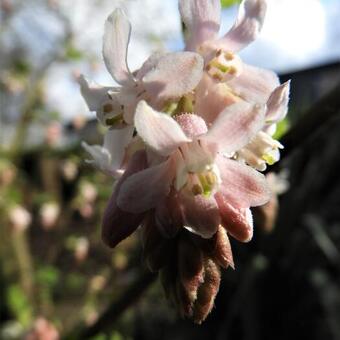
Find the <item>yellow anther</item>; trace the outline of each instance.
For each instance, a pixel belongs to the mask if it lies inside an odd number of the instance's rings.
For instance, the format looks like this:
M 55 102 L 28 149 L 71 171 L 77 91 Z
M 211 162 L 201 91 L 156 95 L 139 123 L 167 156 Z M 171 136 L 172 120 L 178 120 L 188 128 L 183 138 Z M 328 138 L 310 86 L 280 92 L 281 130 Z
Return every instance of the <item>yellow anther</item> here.
M 218 57 L 222 54 L 222 50 L 220 48 L 218 51 L 217 49 L 215 56 Z
M 224 58 L 228 61 L 230 61 L 234 59 L 234 54 L 231 52 L 225 52 L 224 54 Z
M 210 186 L 214 185 L 216 182 L 216 177 L 212 172 L 208 172 L 205 177 L 205 178 L 207 182 Z
M 113 111 L 113 105 L 111 103 L 108 103 L 104 104 L 102 108 L 104 113 L 109 113 Z
M 236 75 L 237 71 L 236 67 L 232 66 L 230 66 L 228 74 L 229 73 L 231 75 Z
M 194 184 L 192 187 L 192 189 L 191 189 L 193 194 L 196 196 L 196 195 L 200 195 L 204 192 L 203 191 L 202 187 L 198 184 Z

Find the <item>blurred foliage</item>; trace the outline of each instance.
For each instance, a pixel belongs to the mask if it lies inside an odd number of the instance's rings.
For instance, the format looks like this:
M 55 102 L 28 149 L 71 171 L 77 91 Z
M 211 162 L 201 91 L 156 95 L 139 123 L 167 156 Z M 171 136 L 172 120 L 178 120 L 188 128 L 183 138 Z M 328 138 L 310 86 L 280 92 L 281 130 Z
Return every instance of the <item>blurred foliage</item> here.
M 25 293 L 19 285 L 14 284 L 9 286 L 7 293 L 7 302 L 11 310 L 18 320 L 24 327 L 29 327 L 33 320 L 33 311 L 29 301 Z
M 242 0 L 221 0 L 221 4 L 223 8 L 231 7 L 231 6 L 241 3 Z
M 288 117 L 287 117 L 281 121 L 277 124 L 277 127 L 274 135 L 273 136 L 274 139 L 278 139 L 278 140 L 284 135 L 287 133 L 290 127 L 290 122 Z
M 73 61 L 81 60 L 83 58 L 83 54 L 81 50 L 77 49 L 71 42 L 67 42 L 65 48 L 65 56 L 68 60 Z

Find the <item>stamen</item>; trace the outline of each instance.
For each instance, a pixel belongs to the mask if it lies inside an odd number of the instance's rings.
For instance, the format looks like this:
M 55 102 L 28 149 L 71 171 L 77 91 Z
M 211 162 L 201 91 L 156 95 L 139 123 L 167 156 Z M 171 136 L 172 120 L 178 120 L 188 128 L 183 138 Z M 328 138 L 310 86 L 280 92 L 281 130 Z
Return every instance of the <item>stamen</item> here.
M 123 115 L 121 114 L 119 114 L 113 117 L 109 118 L 107 118 L 105 119 L 105 123 L 106 125 L 111 127 L 117 124 L 118 123 L 122 123 L 123 121 Z
M 113 105 L 111 103 L 108 103 L 104 104 L 102 108 L 103 108 L 103 112 L 105 113 L 109 113 L 113 111 Z
M 229 51 L 224 52 L 221 50 L 217 50 L 214 56 L 207 64 L 205 68 L 206 72 L 214 79 L 221 82 L 229 80 L 234 77 L 238 75 L 242 72 L 242 63 L 239 57 L 233 53 Z
M 191 192 L 192 190 L 192 192 L 195 196 L 197 195 L 201 195 L 203 192 L 202 187 L 198 184 L 194 184 L 192 187 Z
M 210 186 L 214 185 L 216 181 L 216 177 L 212 172 L 208 172 L 205 177 L 207 182 Z

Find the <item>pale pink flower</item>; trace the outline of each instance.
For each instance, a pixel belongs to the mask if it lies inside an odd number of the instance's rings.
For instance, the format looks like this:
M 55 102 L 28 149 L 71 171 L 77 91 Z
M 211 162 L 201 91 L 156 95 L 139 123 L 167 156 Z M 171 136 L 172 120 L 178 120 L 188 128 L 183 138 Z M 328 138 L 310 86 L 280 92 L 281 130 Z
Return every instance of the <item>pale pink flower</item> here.
M 78 168 L 77 163 L 70 159 L 66 159 L 61 165 L 61 171 L 64 178 L 68 181 L 73 181 L 76 177 L 78 174 Z
M 20 205 L 16 205 L 12 207 L 11 207 L 9 211 L 9 219 L 11 223 L 16 231 L 23 231 L 28 228 L 32 220 L 32 217 L 29 211 L 22 206 Z
M 83 202 L 78 209 L 80 214 L 83 218 L 87 219 L 93 216 L 94 212 L 94 208 L 92 203 L 84 202 Z
M 82 75 L 79 79 L 82 94 L 90 110 L 95 111 L 100 122 L 109 127 L 124 130 L 108 132 L 110 143 L 101 148 L 100 146 L 85 146 L 86 150 L 91 154 L 99 168 L 110 173 L 119 170 L 123 158 L 122 152 L 132 138 L 133 130 L 133 119 L 137 103 L 142 99 L 157 109 L 162 109 L 167 102 L 177 100 L 194 89 L 201 79 L 203 68 L 203 61 L 199 54 L 191 52 L 181 52 L 151 55 L 137 72 L 131 73 L 127 63 L 127 53 L 131 30 L 131 26 L 122 10 L 116 9 L 106 20 L 103 47 L 103 57 L 108 70 L 120 87 L 103 87 L 94 83 L 89 83 Z
M 115 189 L 107 208 L 103 223 L 103 237 L 109 245 L 113 246 L 136 229 L 143 218 L 145 212 L 155 209 L 156 221 L 165 234 L 174 223 L 174 217 L 169 215 L 178 213 L 179 224 L 204 238 L 211 238 L 216 232 L 221 223 L 233 236 L 242 241 L 248 241 L 252 236 L 252 221 L 249 207 L 263 204 L 269 200 L 269 192 L 263 175 L 250 167 L 224 156 L 242 148 L 264 125 L 264 107 L 240 102 L 226 108 L 219 116 L 209 130 L 202 118 L 193 114 L 183 114 L 176 117 L 177 122 L 166 114 L 155 111 L 142 100 L 137 107 L 135 118 L 135 124 L 137 132 L 146 145 L 147 159 L 144 151 L 140 151 L 131 161 L 127 170 Z M 169 217 L 172 222 L 165 222 Z M 126 221 L 130 222 L 127 229 Z
M 89 203 L 93 203 L 96 199 L 98 195 L 98 191 L 95 185 L 87 181 L 84 181 L 80 186 L 80 195 L 82 199 Z
M 245 0 L 241 3 L 236 21 L 231 29 L 223 37 L 217 38 L 220 25 L 220 1 L 216 0 L 211 1 L 199 0 L 180 0 L 180 12 L 188 31 L 186 45 L 186 49 L 199 52 L 205 60 L 205 71 L 201 81 L 196 90 L 194 110 L 195 113 L 203 117 L 208 124 L 213 122 L 223 110 L 227 106 L 239 101 L 246 101 L 251 103 L 266 104 L 267 108 L 264 128 L 251 141 L 248 145 L 237 153 L 237 157 L 258 170 L 262 171 L 266 169 L 267 164 L 271 165 L 280 159 L 279 149 L 284 147 L 271 137 L 275 131 L 277 122 L 283 119 L 287 113 L 289 94 L 289 82 L 279 86 L 278 76 L 271 71 L 253 67 L 242 62 L 240 58 L 236 53 L 256 39 L 262 27 L 266 11 L 266 0 Z
M 23 338 L 26 340 L 56 340 L 60 339 L 59 333 L 55 326 L 43 317 L 38 317 L 34 323 L 33 329 Z
M 91 155 L 92 159 L 85 161 L 88 163 L 93 165 L 103 172 L 116 178 L 120 177 L 123 172 L 123 164 L 125 156 L 127 145 L 131 142 L 133 131 L 134 130 L 133 126 L 128 126 L 121 129 L 110 129 L 105 133 L 103 146 L 97 145 L 90 145 L 83 141 L 82 144 L 83 148 Z
M 55 202 L 47 202 L 42 205 L 40 209 L 40 215 L 41 221 L 43 228 L 47 230 L 53 228 L 55 225 L 59 216 L 60 212 L 60 206 Z
M 255 40 L 262 27 L 266 10 L 266 0 L 245 0 L 241 3 L 236 21 L 230 30 L 223 36 L 219 38 L 221 4 L 219 0 L 208 1 L 204 0 L 180 0 L 180 12 L 187 29 L 186 50 L 195 51 L 201 54 L 205 61 L 205 71 L 202 79 L 196 91 L 194 112 L 204 118 L 207 123 L 212 123 L 224 108 L 240 100 L 244 100 L 253 103 L 265 104 L 271 93 L 279 84 L 278 76 L 273 72 L 245 64 L 236 53 Z
M 260 171 L 264 171 L 267 167 L 267 164 L 272 165 L 280 159 L 280 152 L 279 150 L 283 148 L 283 145 L 272 137 L 276 130 L 277 123 L 284 119 L 288 111 L 288 107 L 290 86 L 290 80 L 275 89 L 270 96 L 266 104 L 265 124 L 261 130 L 246 146 L 237 152 L 236 156 L 238 160 L 246 162 L 249 165 Z
M 80 237 L 75 241 L 74 255 L 77 261 L 81 262 L 85 260 L 87 258 L 89 251 L 89 240 L 85 237 Z

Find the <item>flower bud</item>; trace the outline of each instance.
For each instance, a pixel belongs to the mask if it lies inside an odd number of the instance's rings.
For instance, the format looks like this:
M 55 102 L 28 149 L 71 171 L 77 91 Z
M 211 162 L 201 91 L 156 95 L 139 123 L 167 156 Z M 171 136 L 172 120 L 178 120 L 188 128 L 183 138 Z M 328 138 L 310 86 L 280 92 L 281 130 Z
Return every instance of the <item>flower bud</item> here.
M 230 266 L 234 269 L 234 265 L 232 252 L 230 243 L 226 230 L 221 226 L 220 225 L 216 234 L 216 246 L 212 256 L 215 262 L 224 268 L 226 268 Z
M 203 280 L 204 269 L 203 264 L 203 255 L 200 249 L 193 243 L 188 239 L 182 237 L 179 241 L 178 250 L 178 266 L 180 286 L 179 293 L 180 294 L 179 299 L 184 302 L 183 305 L 187 306 L 193 304 L 197 297 L 197 291 Z M 188 313 L 189 307 L 184 308 L 187 312 L 184 314 L 188 316 L 187 311 Z
M 205 270 L 204 281 L 198 290 L 197 299 L 194 305 L 193 318 L 195 323 L 200 324 L 204 321 L 213 308 L 215 298 L 218 292 L 221 278 L 220 271 L 218 266 L 213 260 L 209 259 L 205 261 Z

